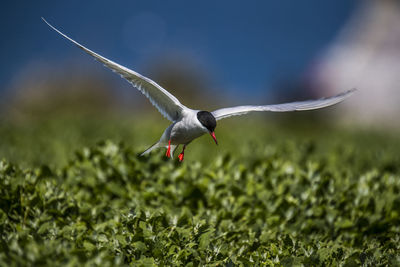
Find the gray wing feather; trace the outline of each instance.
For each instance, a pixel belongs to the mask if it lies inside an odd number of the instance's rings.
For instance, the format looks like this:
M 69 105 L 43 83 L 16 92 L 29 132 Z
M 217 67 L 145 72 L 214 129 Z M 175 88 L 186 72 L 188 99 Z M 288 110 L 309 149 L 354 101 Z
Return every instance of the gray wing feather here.
M 218 120 L 232 116 L 243 115 L 251 112 L 264 111 L 280 112 L 297 111 L 311 110 L 318 109 L 330 106 L 338 103 L 342 101 L 356 91 L 356 89 L 352 89 L 332 97 L 315 100 L 311 100 L 280 104 L 269 105 L 253 106 L 254 105 L 241 106 L 219 109 L 212 112 L 213 116 Z
M 187 108 L 179 102 L 179 100 L 162 87 L 152 80 L 136 72 L 114 62 L 94 52 L 80 44 L 61 32 L 42 18 L 43 21 L 54 30 L 65 38 L 73 43 L 81 49 L 102 63 L 109 68 L 114 72 L 120 74 L 120 76 L 128 81 L 148 98 L 152 105 L 154 105 L 162 115 L 171 121 L 175 121 L 179 119 L 183 110 Z

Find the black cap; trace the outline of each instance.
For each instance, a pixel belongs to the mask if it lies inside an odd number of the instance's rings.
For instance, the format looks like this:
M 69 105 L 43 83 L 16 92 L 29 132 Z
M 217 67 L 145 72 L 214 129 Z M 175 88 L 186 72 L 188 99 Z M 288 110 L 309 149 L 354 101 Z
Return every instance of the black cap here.
M 211 132 L 212 132 L 215 130 L 216 126 L 216 120 L 215 118 L 210 112 L 206 111 L 200 111 L 197 113 L 197 117 L 201 124 Z

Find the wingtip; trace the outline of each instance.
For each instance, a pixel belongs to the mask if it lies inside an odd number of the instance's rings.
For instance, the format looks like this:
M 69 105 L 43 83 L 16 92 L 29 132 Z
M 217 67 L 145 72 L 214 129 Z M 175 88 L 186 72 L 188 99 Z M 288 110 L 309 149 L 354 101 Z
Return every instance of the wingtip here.
M 49 27 L 63 35 L 65 34 L 63 34 L 56 28 L 51 24 L 43 17 L 41 17 L 42 21 L 46 23 Z
M 343 93 L 343 97 L 344 96 L 348 97 L 353 94 L 357 91 L 357 88 L 353 88 Z
M 42 21 L 46 23 L 46 24 L 52 28 L 55 28 L 43 17 L 41 17 Z
M 344 99 L 350 96 L 358 90 L 355 88 L 351 88 L 353 89 L 350 89 L 346 91 L 344 91 L 335 96 L 335 98 L 338 97 Z
M 353 93 L 357 91 L 359 89 L 355 88 L 351 88 L 353 89 L 348 90 L 348 93 Z

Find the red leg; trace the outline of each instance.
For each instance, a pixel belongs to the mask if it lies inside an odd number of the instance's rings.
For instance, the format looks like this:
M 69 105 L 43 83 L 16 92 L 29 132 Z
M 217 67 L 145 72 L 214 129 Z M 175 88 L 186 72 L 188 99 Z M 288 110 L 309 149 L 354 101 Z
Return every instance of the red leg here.
M 186 147 L 186 145 L 184 145 L 183 148 L 182 152 L 180 153 L 178 157 L 180 162 L 182 162 L 184 158 L 184 151 Z
M 169 140 L 168 143 L 168 147 L 166 153 L 166 155 L 169 159 L 171 156 L 170 152 L 171 148 L 171 140 Z

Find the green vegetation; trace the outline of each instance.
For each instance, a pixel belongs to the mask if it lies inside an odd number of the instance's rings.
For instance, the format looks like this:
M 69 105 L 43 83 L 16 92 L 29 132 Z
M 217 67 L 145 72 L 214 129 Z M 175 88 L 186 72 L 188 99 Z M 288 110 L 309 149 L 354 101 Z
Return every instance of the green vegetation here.
M 196 266 L 200 265 L 225 266 L 281 265 L 286 266 L 321 266 L 325 265 L 358 266 L 400 265 L 400 141 L 397 136 L 369 131 L 328 128 L 328 123 L 316 125 L 278 125 L 270 121 L 263 121 L 258 128 L 255 120 L 242 119 L 222 121 L 217 129 L 218 148 L 207 135 L 189 146 L 183 164 L 164 158 L 164 150 L 157 150 L 148 157 L 136 156 L 158 138 L 167 122 L 152 119 L 148 125 L 130 119 L 94 118 L 87 120 L 70 117 L 35 121 L 28 124 L 3 122 L 0 128 L 0 156 L 6 158 L 0 162 L 0 266 L 81 265 L 115 266 L 122 265 L 149 266 Z

